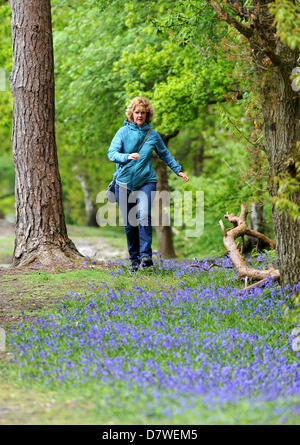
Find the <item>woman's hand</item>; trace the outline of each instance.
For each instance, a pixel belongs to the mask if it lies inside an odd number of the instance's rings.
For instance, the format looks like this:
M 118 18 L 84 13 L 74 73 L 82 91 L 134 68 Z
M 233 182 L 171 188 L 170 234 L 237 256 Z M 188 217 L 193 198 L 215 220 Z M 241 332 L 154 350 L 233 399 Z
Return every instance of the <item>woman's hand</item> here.
M 128 160 L 136 160 L 140 157 L 139 153 L 132 153 L 128 156 Z
M 185 182 L 189 181 L 189 177 L 184 173 L 182 171 L 178 173 L 178 176 L 182 177 L 184 181 Z

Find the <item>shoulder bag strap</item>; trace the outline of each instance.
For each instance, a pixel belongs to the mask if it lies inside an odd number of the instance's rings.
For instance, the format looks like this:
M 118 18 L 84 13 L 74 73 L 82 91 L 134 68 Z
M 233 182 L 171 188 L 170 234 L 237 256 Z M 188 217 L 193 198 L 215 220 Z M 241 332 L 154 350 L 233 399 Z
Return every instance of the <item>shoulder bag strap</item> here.
M 138 153 L 141 149 L 148 137 L 150 135 L 151 129 L 149 129 L 143 140 L 138 149 L 137 152 Z
M 140 145 L 137 150 L 136 153 L 138 153 L 141 149 L 145 142 L 149 136 L 151 131 L 151 129 L 149 129 Z M 122 168 L 124 164 L 119 164 L 121 168 Z

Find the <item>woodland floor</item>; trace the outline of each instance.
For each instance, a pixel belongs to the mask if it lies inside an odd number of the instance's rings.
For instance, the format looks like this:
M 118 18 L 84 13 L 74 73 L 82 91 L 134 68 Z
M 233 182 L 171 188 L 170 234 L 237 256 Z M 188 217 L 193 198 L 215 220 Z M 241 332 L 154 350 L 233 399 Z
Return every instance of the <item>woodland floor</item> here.
M 64 293 L 68 288 L 68 291 L 78 291 L 78 281 L 74 279 L 74 289 L 72 286 L 72 279 L 69 272 L 76 270 L 73 265 L 70 269 L 64 271 L 60 270 L 55 271 L 51 270 L 51 275 L 65 272 L 64 276 L 55 282 L 55 295 L 53 295 L 53 280 L 49 279 L 48 271 L 40 270 L 39 267 L 24 268 L 14 268 L 10 267 L 11 256 L 2 255 L 0 258 L 0 272 L 0 326 L 6 329 L 19 323 L 24 320 L 24 317 L 55 304 L 64 298 Z M 90 263 L 84 266 L 86 270 L 97 270 L 106 269 L 105 261 L 119 259 L 126 259 L 127 255 L 124 245 L 119 247 L 110 245 L 100 237 L 79 237 L 78 233 L 74 233 L 72 239 L 80 253 L 87 257 L 91 258 Z M 0 239 L 7 239 L 14 236 L 14 225 L 7 221 L 0 219 Z M 98 264 L 92 264 L 92 258 L 96 258 Z M 87 284 L 83 281 L 82 288 L 86 288 Z M 78 265 L 79 270 L 82 270 L 82 265 Z
M 13 251 L 14 225 L 0 221 L 0 328 L 4 329 L 6 352 L 0 352 L 0 425 L 62 425 L 93 424 L 104 425 L 125 424 L 185 425 L 208 424 L 298 424 L 299 401 L 288 396 L 269 400 L 269 392 L 266 400 L 254 399 L 249 401 L 243 398 L 234 403 L 228 402 L 208 408 L 200 397 L 195 406 L 190 408 L 189 395 L 185 388 L 187 407 L 175 415 L 165 411 L 166 403 L 176 408 L 177 400 L 171 401 L 163 391 L 161 407 L 157 405 L 154 412 L 151 403 L 159 403 L 151 395 L 154 387 L 149 386 L 150 393 L 141 393 L 139 387 L 132 386 L 130 392 L 120 379 L 115 385 L 104 385 L 102 381 L 95 379 L 80 386 L 47 386 L 42 381 L 26 378 L 24 364 L 15 361 L 15 353 L 10 342 L 16 336 L 21 343 L 26 342 L 25 330 L 38 320 L 43 321 L 49 314 L 54 317 L 63 315 L 64 308 L 82 306 L 80 318 L 76 323 L 85 323 L 85 317 L 96 296 L 99 301 L 99 317 L 106 308 L 106 299 L 111 297 L 108 290 L 119 296 L 114 304 L 116 310 L 123 311 L 124 297 L 131 317 L 129 323 L 137 329 L 145 326 L 155 339 L 157 331 L 157 306 L 153 305 L 145 311 L 144 305 L 159 299 L 162 317 L 167 319 L 158 332 L 166 342 L 170 340 L 170 332 L 164 330 L 165 326 L 173 331 L 177 341 L 186 342 L 186 334 L 207 337 L 201 353 L 210 347 L 215 351 L 215 343 L 209 344 L 209 336 L 229 343 L 224 332 L 242 339 L 249 337 L 256 352 L 249 358 L 249 366 L 255 367 L 253 377 L 257 379 L 256 358 L 262 360 L 271 390 L 273 385 L 271 368 L 281 373 L 277 383 L 287 380 L 295 392 L 296 372 L 285 369 L 283 351 L 293 363 L 295 359 L 290 350 L 288 340 L 292 327 L 281 315 L 283 297 L 276 285 L 247 298 L 236 299 L 236 286 L 243 286 L 223 257 L 219 268 L 209 268 L 188 270 L 184 261 L 158 262 L 154 270 L 139 271 L 133 276 L 118 263 L 127 259 L 126 241 L 123 229 L 68 227 L 68 234 L 85 258 L 76 267 L 69 265 L 66 271 L 60 268 L 49 270 L 36 263 L 31 269 L 10 268 L 9 264 Z M 237 371 L 236 358 L 237 352 L 234 348 L 214 361 L 215 353 L 207 353 L 207 363 L 214 368 Z M 186 366 L 184 343 L 181 355 L 169 348 L 171 364 L 175 359 L 179 370 Z M 158 362 L 163 367 L 167 349 L 159 343 L 155 352 Z M 237 390 L 251 387 L 251 395 L 255 388 L 249 378 Z M 135 358 L 137 343 L 129 341 L 128 349 Z M 56 360 L 57 351 L 48 357 L 49 370 Z M 271 364 L 268 358 L 271 349 L 275 355 Z M 153 351 L 147 348 L 147 357 L 152 359 Z M 190 298 L 197 298 L 197 305 L 190 304 Z M 220 394 L 220 379 L 214 391 Z M 72 351 L 76 361 L 78 347 Z M 241 358 L 245 351 L 241 341 Z M 43 325 L 38 334 L 43 336 L 44 329 Z M 69 320 L 62 318 L 68 329 Z M 231 392 L 224 392 L 226 401 Z M 265 381 L 261 388 L 266 392 Z M 178 386 L 183 381 L 179 375 Z M 216 375 L 210 371 L 211 379 Z M 258 341 L 253 343 L 255 335 Z
M 27 317 L 35 316 L 41 310 L 45 310 L 63 300 L 65 292 L 75 291 L 86 290 L 90 278 L 79 279 L 74 268 L 67 270 L 64 274 L 62 270 L 47 272 L 38 268 L 24 269 L 10 267 L 12 248 L 13 250 L 14 225 L 0 218 L 0 239 L 3 243 L 0 247 L 0 327 L 8 331 L 15 327 Z M 78 403 L 72 408 L 72 403 L 64 400 L 49 399 L 49 394 L 45 395 L 35 391 L 17 389 L 8 382 L 1 382 L 0 389 L 0 424 L 16 424 L 39 423 L 42 417 L 44 423 L 50 423 L 63 411 L 67 413 L 81 411 L 82 407 Z M 85 264 L 85 271 L 94 271 L 106 269 L 105 261 L 116 259 L 126 259 L 127 253 L 123 243 L 118 246 L 117 239 L 110 245 L 95 232 L 96 237 L 81 237 L 79 229 L 74 229 L 72 240 L 80 252 L 85 256 L 97 259 L 97 264 Z M 10 361 L 11 353 L 0 351 L 0 362 L 3 366 Z M 68 423 L 75 423 L 71 414 L 64 422 Z

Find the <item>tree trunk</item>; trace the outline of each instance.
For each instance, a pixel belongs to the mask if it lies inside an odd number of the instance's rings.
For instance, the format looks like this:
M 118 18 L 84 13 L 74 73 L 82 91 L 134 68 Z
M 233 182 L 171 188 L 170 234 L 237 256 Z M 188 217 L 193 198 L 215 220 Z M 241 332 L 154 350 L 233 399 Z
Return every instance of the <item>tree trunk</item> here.
M 262 108 L 264 119 L 264 128 L 266 143 L 266 152 L 269 164 L 269 186 L 270 196 L 276 201 L 278 197 L 279 179 L 286 181 L 297 180 L 296 163 L 300 161 L 299 149 L 297 143 L 299 136 L 299 95 L 292 90 L 290 76 L 293 68 L 296 64 L 296 57 L 291 54 L 291 64 L 282 65 L 276 68 L 264 69 L 257 68 L 260 81 L 261 89 Z M 297 283 L 300 279 L 300 226 L 299 221 L 295 221 L 287 210 L 283 211 L 273 205 L 272 213 L 277 247 L 279 258 L 279 266 L 282 285 Z M 289 195 L 289 200 L 300 207 L 300 183 L 298 189 Z M 286 51 L 293 52 L 286 47 Z
M 164 258 L 175 258 L 176 256 L 173 243 L 173 237 L 172 230 L 171 226 L 166 226 L 160 225 L 156 227 L 156 231 L 158 247 L 159 254 Z M 157 184 L 157 192 L 169 191 L 168 179 L 167 168 L 165 164 L 161 160 L 157 159 L 157 163 L 155 169 L 158 181 Z M 163 210 L 159 205 L 159 222 L 163 221 L 161 213 Z
M 198 176 L 202 173 L 203 169 L 204 159 L 204 139 L 202 133 L 203 132 L 200 132 L 198 137 L 196 138 L 190 138 L 190 142 L 191 144 L 193 140 L 197 140 L 197 147 L 193 157 L 192 175 L 194 176 Z
M 15 193 L 16 235 L 13 262 L 14 266 L 25 265 L 35 262 L 49 266 L 70 264 L 70 260 L 81 259 L 81 255 L 67 235 L 63 209 L 61 181 L 59 175 L 55 137 L 54 72 L 51 14 L 50 0 L 10 0 L 12 15 L 13 67 L 10 79 L 10 85 L 13 97 L 13 123 L 12 146 L 15 170 Z
M 258 232 L 265 233 L 264 209 L 264 204 L 261 202 L 257 202 L 253 201 L 250 205 L 249 228 L 253 230 Z M 245 242 L 244 249 L 244 253 L 245 253 L 254 249 L 260 250 L 264 249 L 269 246 L 260 239 L 251 236 L 247 236 Z
M 194 155 L 193 158 L 193 164 L 192 175 L 195 176 L 200 176 L 203 170 L 204 152 L 204 147 L 200 142 L 198 150 Z
M 90 227 L 98 227 L 96 216 L 98 209 L 95 205 L 90 196 L 90 191 L 89 191 L 86 179 L 83 175 L 78 174 L 77 173 L 76 178 L 79 182 L 82 188 L 84 196 L 84 200 L 86 213 L 86 225 Z
M 163 258 L 175 258 L 176 254 L 174 249 L 172 227 L 160 225 L 156 227 L 156 231 L 158 246 L 158 250 L 160 254 Z M 160 192 L 165 191 L 169 191 L 168 177 L 167 168 L 165 164 L 157 158 L 155 169 L 158 181 L 157 186 L 157 191 Z M 178 135 L 179 131 L 176 131 L 172 134 L 166 135 L 159 133 L 164 142 L 167 147 L 170 140 Z M 159 221 L 163 221 L 162 214 L 163 208 L 162 210 L 160 205 L 159 210 L 160 214 L 159 217 Z
M 297 165 L 300 161 L 299 140 L 299 120 L 300 96 L 299 92 L 293 91 L 291 77 L 292 71 L 297 65 L 299 54 L 297 49 L 292 50 L 280 40 L 274 21 L 274 17 L 270 11 L 269 6 L 272 2 L 268 0 L 254 0 L 247 6 L 237 0 L 234 4 L 230 14 L 223 7 L 225 3 L 214 0 L 207 1 L 213 7 L 220 21 L 225 21 L 232 26 L 249 41 L 254 65 L 259 83 L 260 97 L 264 122 L 265 148 L 269 164 L 269 192 L 274 205 L 272 211 L 274 228 L 279 259 L 280 278 L 282 286 L 291 285 L 300 281 L 300 224 L 291 214 L 289 207 L 295 205 L 300 207 L 300 188 L 299 175 L 297 178 Z M 275 205 L 278 201 L 279 187 L 279 180 L 283 180 L 287 185 L 293 182 L 294 190 L 286 196 L 288 205 L 284 211 Z

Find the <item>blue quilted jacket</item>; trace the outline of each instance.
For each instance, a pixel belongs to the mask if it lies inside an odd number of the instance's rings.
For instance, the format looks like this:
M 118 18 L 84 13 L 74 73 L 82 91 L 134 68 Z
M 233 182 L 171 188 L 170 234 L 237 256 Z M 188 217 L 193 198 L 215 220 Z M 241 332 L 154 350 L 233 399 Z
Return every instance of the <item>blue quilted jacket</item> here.
M 136 123 L 130 123 L 125 120 L 124 126 L 119 129 L 113 139 L 107 153 L 109 160 L 116 163 L 116 171 L 114 175 L 117 183 L 121 186 L 125 186 L 130 190 L 137 190 L 146 183 L 151 182 L 157 182 L 157 178 L 152 165 L 152 153 L 154 149 L 158 157 L 178 175 L 182 169 L 170 153 L 159 134 L 152 128 L 149 135 L 139 152 L 140 156 L 139 160 L 128 160 L 129 154 L 136 152 L 147 133 L 150 128 L 150 124 L 145 122 L 140 128 Z

